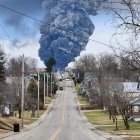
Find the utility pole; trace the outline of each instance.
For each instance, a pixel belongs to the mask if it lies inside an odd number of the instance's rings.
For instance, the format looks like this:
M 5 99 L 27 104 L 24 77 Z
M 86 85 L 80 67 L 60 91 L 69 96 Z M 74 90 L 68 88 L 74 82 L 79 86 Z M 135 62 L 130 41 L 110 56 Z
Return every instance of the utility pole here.
M 53 68 L 53 76 L 52 85 L 53 93 L 54 93 L 55 86 L 54 83 L 55 83 L 54 80 L 55 82 L 54 78 L 55 68 Z
M 39 82 L 40 78 L 39 73 L 39 67 L 38 69 L 38 104 L 37 102 L 38 108 L 37 106 L 38 112 L 38 118 L 39 116 L 39 99 L 40 101 L 39 96 L 39 91 L 40 93 L 39 88 Z
M 48 89 L 49 91 L 48 82 L 48 72 L 47 75 L 47 98 L 48 96 L 48 91 L 49 93 Z
M 22 90 L 21 103 L 21 114 L 22 124 L 22 128 L 24 125 L 24 55 L 23 53 L 22 62 Z
M 52 96 L 52 71 L 50 77 L 51 75 L 51 98 Z
M 45 71 L 44 74 L 44 111 L 45 109 L 45 89 L 46 91 L 45 84 Z

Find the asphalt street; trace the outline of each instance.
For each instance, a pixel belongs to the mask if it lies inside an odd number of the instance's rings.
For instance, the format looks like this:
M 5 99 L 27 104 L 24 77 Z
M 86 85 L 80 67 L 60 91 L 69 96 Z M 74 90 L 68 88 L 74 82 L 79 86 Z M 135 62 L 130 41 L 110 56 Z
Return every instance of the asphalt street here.
M 88 129 L 82 119 L 77 110 L 76 100 L 75 99 L 73 92 L 73 86 L 72 81 L 65 81 L 64 84 L 64 89 L 58 91 L 56 101 L 55 99 L 54 105 L 52 110 L 46 118 L 45 117 L 43 121 L 41 124 L 34 128 L 28 131 L 22 132 L 3 139 L 4 140 L 104 140 L 106 139 L 102 136 L 95 133 Z

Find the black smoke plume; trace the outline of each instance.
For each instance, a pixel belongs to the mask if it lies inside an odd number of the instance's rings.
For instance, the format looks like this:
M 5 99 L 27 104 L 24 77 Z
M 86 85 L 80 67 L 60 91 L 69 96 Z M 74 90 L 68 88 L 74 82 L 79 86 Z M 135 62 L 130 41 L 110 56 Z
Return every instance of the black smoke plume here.
M 56 68 L 60 68 L 62 69 L 66 67 L 69 62 L 73 61 L 75 57 L 79 56 L 80 52 L 85 49 L 85 45 L 86 46 L 90 36 L 93 34 L 94 29 L 94 25 L 91 20 L 89 16 L 90 15 L 96 15 L 96 8 L 100 6 L 101 0 L 50 0 L 46 0 L 43 2 L 43 6 L 46 10 L 45 21 L 48 24 L 43 24 L 41 27 L 40 31 L 41 35 L 40 44 L 41 46 L 39 50 L 39 55 L 41 59 L 45 63 L 47 62 L 50 57 L 54 57 L 56 61 Z

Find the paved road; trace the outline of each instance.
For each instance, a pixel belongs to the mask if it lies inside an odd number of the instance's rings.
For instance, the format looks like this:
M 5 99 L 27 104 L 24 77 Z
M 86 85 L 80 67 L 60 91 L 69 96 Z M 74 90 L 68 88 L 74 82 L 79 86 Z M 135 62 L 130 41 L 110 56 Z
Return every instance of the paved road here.
M 4 140 L 105 140 L 105 138 L 92 132 L 86 127 L 77 111 L 76 103 L 73 92 L 72 83 L 71 81 L 66 81 L 64 85 L 65 85 L 64 90 L 60 91 L 58 91 L 58 94 L 57 99 L 56 99 L 52 110 L 49 114 L 40 125 L 28 131 L 17 134 L 3 139 Z

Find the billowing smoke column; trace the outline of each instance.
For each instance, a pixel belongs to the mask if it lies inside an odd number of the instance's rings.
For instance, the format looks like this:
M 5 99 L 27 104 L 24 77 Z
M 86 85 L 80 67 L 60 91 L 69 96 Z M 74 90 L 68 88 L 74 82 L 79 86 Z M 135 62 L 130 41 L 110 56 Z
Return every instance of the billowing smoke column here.
M 40 44 L 41 46 L 39 50 L 39 55 L 41 59 L 45 63 L 47 62 L 50 57 L 54 57 L 56 61 L 56 65 L 55 66 L 56 68 L 60 68 L 62 69 L 66 67 L 69 62 L 73 61 L 75 57 L 79 56 L 80 52 L 85 49 L 85 47 L 89 39 L 89 36 L 92 35 L 92 34 L 94 30 L 94 26 L 91 20 L 90 19 L 89 15 L 95 15 L 96 13 L 96 9 L 100 4 L 101 0 L 97 0 L 99 2 L 95 2 L 96 0 L 45 0 L 43 3 L 43 7 L 44 5 L 46 12 L 45 19 L 46 25 L 45 23 L 42 25 L 40 30 L 41 34 Z

